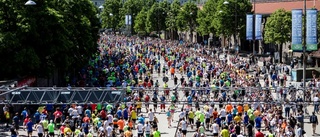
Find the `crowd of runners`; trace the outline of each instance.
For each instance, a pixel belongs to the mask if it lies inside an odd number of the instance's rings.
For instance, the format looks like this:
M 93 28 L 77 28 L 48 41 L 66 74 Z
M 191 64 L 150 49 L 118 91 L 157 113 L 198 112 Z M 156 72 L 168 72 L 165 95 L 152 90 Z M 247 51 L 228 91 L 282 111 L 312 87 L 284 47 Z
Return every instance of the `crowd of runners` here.
M 290 137 L 294 136 L 301 137 L 305 133 L 303 129 L 304 125 L 305 105 L 302 96 L 293 94 L 296 89 L 287 85 L 287 78 L 291 70 L 290 66 L 282 64 L 273 64 L 266 60 L 262 60 L 264 66 L 259 66 L 255 58 L 243 58 L 236 55 L 231 55 L 222 47 L 215 47 L 211 49 L 207 49 L 200 45 L 196 44 L 148 38 L 128 37 L 102 34 L 99 42 L 98 53 L 92 57 L 88 66 L 79 72 L 79 79 L 73 85 L 78 86 L 121 87 L 126 89 L 126 95 L 122 102 L 111 104 L 88 104 L 84 105 L 68 104 L 61 106 L 48 105 L 44 108 L 38 109 L 34 114 L 26 107 L 21 113 L 10 112 L 9 105 L 3 108 L 4 114 L 7 120 L 7 125 L 14 137 L 18 136 L 20 130 L 27 130 L 28 135 L 46 136 L 55 137 L 55 131 L 59 131 L 58 135 L 66 137 L 91 137 L 95 136 L 102 137 L 130 137 L 134 136 L 141 137 L 163 137 L 158 126 L 159 120 L 157 115 L 167 115 L 168 128 L 174 128 L 173 121 L 178 123 L 176 137 L 185 137 L 191 129 L 194 137 L 214 136 L 231 137 L 253 136 L 260 137 L 266 136 L 271 137 Z M 317 92 L 313 92 L 311 101 L 313 101 L 314 111 L 310 118 L 314 135 L 318 124 L 317 114 L 319 113 L 318 103 L 319 101 Z M 169 81 L 173 82 L 176 88 L 167 86 Z M 153 74 L 161 78 L 163 82 L 154 79 Z M 179 121 L 174 121 L 175 115 L 179 117 Z M 179 108 L 177 104 L 184 104 Z M 271 94 L 276 93 L 276 98 Z M 314 87 L 319 87 L 315 83 Z M 21 125 L 24 129 L 19 129 Z

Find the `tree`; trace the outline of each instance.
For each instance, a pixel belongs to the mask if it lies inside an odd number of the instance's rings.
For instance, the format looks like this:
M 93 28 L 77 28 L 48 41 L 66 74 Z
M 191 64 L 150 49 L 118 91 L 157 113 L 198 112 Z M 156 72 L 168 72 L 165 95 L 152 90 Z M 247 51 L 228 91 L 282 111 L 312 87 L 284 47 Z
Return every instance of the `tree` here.
M 224 0 L 219 0 L 217 3 L 217 8 L 215 12 L 213 25 L 216 31 L 216 34 L 219 35 L 221 34 L 225 36 L 229 37 L 233 35 L 234 36 L 234 40 L 236 40 L 237 35 L 240 34 L 240 37 L 244 37 L 243 32 L 245 32 L 246 18 L 246 14 L 251 12 L 252 8 L 252 3 L 248 0 L 242 0 L 240 1 L 236 0 L 232 0 L 226 1 L 229 3 L 228 4 L 224 3 L 227 2 Z
M 217 12 L 216 5 L 217 7 L 217 1 L 213 0 L 208 0 L 204 5 L 202 10 L 200 10 L 198 14 L 197 21 L 199 25 L 197 28 L 197 32 L 199 32 L 202 36 L 204 35 L 208 35 L 210 33 L 214 33 L 214 28 L 213 21 L 215 17 L 215 13 Z
M 166 22 L 167 30 L 169 30 L 171 33 L 171 39 L 175 39 L 175 35 L 177 35 L 178 26 L 176 25 L 178 24 L 177 21 L 177 17 L 180 11 L 180 1 L 178 0 L 174 0 L 173 3 L 171 3 L 169 10 L 170 11 L 166 14 L 168 15 L 166 19 L 166 20 L 165 24 Z
M 121 9 L 121 14 L 126 15 L 131 15 L 132 19 L 131 17 L 131 23 L 132 23 L 130 27 L 131 27 L 131 32 L 134 33 L 135 31 L 133 27 L 134 25 L 135 27 L 135 19 L 137 15 L 142 9 L 144 5 L 143 6 L 144 2 L 141 0 L 128 0 L 126 1 L 125 1 Z M 124 24 L 124 19 L 123 17 L 122 21 L 123 19 L 122 23 L 123 22 L 122 24 Z
M 123 23 L 122 20 L 124 20 L 124 15 L 120 13 L 122 12 L 120 10 L 122 6 L 122 3 L 118 0 L 105 0 L 105 3 L 103 4 L 103 8 L 100 14 L 102 26 L 104 28 L 111 28 L 115 31 L 122 27 Z
M 178 15 L 177 20 L 178 25 L 178 29 L 182 31 L 189 30 L 191 32 L 193 32 L 195 29 L 197 25 L 197 21 L 196 21 L 198 13 L 198 9 L 197 5 L 193 2 L 189 1 L 190 2 L 186 2 L 182 7 Z
M 145 35 L 147 32 L 147 26 L 146 28 L 147 22 L 146 24 L 147 19 L 147 15 L 148 11 L 146 8 L 143 8 L 138 14 L 136 17 L 135 24 L 134 28 L 137 33 L 138 31 L 138 35 L 139 34 Z
M 282 45 L 285 43 L 290 41 L 291 39 L 292 23 L 291 20 L 291 12 L 285 11 L 284 9 L 280 9 L 271 14 L 271 15 L 267 20 L 264 30 L 264 39 L 266 43 L 273 43 L 278 45 L 278 49 L 280 56 L 280 63 L 282 60 Z
M 0 12 L 0 63 L 1 61 L 0 75 L 0 79 L 22 77 L 28 75 L 43 77 L 50 77 L 53 71 L 57 70 L 66 71 L 70 71 L 78 68 L 88 61 L 88 56 L 91 56 L 96 50 L 96 42 L 98 38 L 97 34 L 99 27 L 99 21 L 96 16 L 97 10 L 89 0 L 69 1 L 48 0 L 38 1 L 36 6 L 24 6 L 25 1 L 17 0 L 13 0 L 9 2 L 5 0 L 0 0 L 0 10 L 6 12 Z
M 166 1 L 163 1 L 159 3 L 154 3 L 153 5 L 148 12 L 147 17 L 147 28 L 148 32 L 157 31 L 165 30 L 167 29 L 166 24 L 166 20 L 168 13 L 166 12 L 168 12 L 170 8 L 170 4 Z M 159 31 L 158 33 L 160 33 Z

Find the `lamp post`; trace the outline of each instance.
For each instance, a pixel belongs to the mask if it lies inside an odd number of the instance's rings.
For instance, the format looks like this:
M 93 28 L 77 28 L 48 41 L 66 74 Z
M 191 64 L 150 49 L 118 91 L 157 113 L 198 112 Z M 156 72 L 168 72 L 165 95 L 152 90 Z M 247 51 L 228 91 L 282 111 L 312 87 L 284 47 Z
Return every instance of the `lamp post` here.
M 36 4 L 37 3 L 32 0 L 28 0 L 25 4 L 27 6 L 35 6 Z
M 304 29 L 305 29 L 303 32 L 304 32 L 303 35 L 304 38 L 302 39 L 304 39 L 303 44 L 303 85 L 304 97 L 304 101 L 306 101 L 305 95 L 306 89 L 306 58 L 307 60 L 306 55 L 306 27 L 307 27 L 306 24 L 306 0 L 304 0 L 304 15 L 305 19 L 303 20 L 303 24 L 305 25 Z
M 237 16 L 237 8 L 236 4 L 234 5 L 233 6 L 235 14 L 235 21 L 234 36 L 234 48 L 238 46 L 237 39 L 237 29 L 238 25 Z M 223 4 L 225 5 L 229 5 L 231 4 L 227 1 L 224 1 Z
M 189 37 L 191 42 L 193 42 L 193 32 L 192 19 L 193 12 L 190 12 L 190 29 L 189 27 L 190 31 Z

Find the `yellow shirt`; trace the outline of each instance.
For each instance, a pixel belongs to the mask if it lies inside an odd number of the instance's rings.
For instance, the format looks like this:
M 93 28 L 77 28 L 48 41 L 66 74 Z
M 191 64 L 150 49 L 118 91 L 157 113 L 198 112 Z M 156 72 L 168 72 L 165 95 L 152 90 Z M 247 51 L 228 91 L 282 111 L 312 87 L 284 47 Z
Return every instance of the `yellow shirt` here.
M 253 113 L 256 117 L 260 115 L 262 113 L 258 110 L 255 110 L 257 111 L 253 111 L 255 112 Z
M 227 129 L 223 129 L 220 134 L 221 134 L 222 137 L 229 137 L 229 131 Z
M 238 115 L 234 117 L 234 121 L 237 123 L 241 122 L 241 120 L 240 115 L 239 117 Z
M 137 102 L 136 106 L 137 104 L 137 108 L 141 108 L 142 106 L 142 102 Z
M 248 104 L 244 104 L 244 110 L 246 113 L 249 109 L 249 108 Z
M 209 106 L 206 105 L 202 108 L 206 111 L 208 111 L 209 110 Z
M 124 133 L 124 136 L 127 137 L 131 137 L 132 136 L 132 132 L 128 130 Z
M 137 119 L 137 114 L 133 109 L 131 112 L 131 118 L 133 119 Z
M 68 127 L 65 127 L 64 130 L 64 134 L 65 136 L 70 135 L 72 134 L 72 130 Z
M 188 115 L 188 118 L 193 119 L 194 117 L 194 112 L 192 111 L 190 111 Z

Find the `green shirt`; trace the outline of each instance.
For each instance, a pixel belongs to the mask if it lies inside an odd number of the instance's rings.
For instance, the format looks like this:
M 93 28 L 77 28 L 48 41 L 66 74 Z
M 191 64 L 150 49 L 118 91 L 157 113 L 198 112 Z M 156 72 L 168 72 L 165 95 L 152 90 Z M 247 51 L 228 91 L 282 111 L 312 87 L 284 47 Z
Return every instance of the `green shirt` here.
M 42 124 L 44 128 L 44 129 L 48 129 L 48 120 L 44 120 L 43 119 Z
M 126 132 L 128 130 L 129 126 L 127 125 L 125 125 L 123 131 Z
M 200 122 L 203 122 L 201 123 L 205 122 L 205 117 L 204 113 L 200 113 L 199 116 Z
M 153 137 L 160 137 L 161 135 L 162 134 L 158 131 L 154 131 L 153 133 Z
M 48 126 L 48 129 L 49 133 L 53 133 L 55 128 L 55 125 L 52 123 L 51 122 Z
M 74 133 L 75 133 L 76 137 L 77 136 L 81 133 L 80 129 L 76 129 Z
M 97 105 L 97 110 L 101 110 L 102 109 L 102 105 L 103 104 L 99 103 Z

